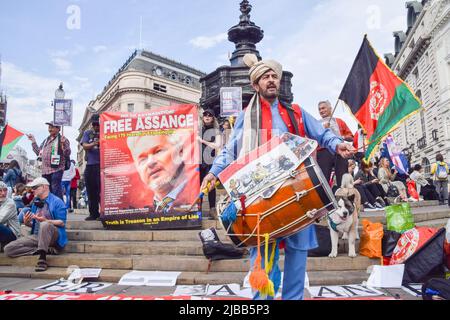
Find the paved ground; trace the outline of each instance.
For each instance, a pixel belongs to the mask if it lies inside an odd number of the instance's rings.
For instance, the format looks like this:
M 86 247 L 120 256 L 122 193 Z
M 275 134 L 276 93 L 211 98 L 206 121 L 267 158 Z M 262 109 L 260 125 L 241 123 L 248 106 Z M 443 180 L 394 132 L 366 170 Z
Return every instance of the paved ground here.
M 175 292 L 175 287 L 145 287 L 123 286 L 114 284 L 109 287 L 96 293 L 96 294 L 107 295 L 143 296 L 155 296 L 157 297 L 170 296 Z M 33 289 L 54 282 L 51 280 L 30 279 L 16 278 L 0 278 L 0 291 L 23 292 L 38 292 L 42 293 L 45 291 L 36 291 Z M 423 300 L 419 297 L 415 297 L 400 289 L 379 289 L 379 291 L 385 292 L 386 296 L 384 296 L 400 300 Z M 306 290 L 305 295 L 305 299 L 311 299 L 310 294 Z

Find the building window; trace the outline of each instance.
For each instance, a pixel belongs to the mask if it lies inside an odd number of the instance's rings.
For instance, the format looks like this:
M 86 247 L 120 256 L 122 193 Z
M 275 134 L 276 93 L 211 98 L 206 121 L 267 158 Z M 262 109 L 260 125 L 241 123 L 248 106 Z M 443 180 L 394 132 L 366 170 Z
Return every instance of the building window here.
M 128 104 L 127 108 L 128 110 L 128 112 L 134 112 L 134 103 L 129 103 L 131 104 Z
M 427 139 L 426 138 L 426 127 L 425 116 L 425 112 L 422 110 L 420 113 L 421 126 L 422 130 L 422 134 L 423 138 Z
M 154 83 L 154 85 L 153 89 L 156 91 L 163 92 L 163 93 L 167 93 L 167 87 L 165 85 L 157 84 L 159 83 Z
M 176 73 L 172 73 L 170 76 L 171 79 L 175 81 L 176 79 L 177 81 L 177 74 Z
M 422 166 L 424 169 L 426 177 L 427 175 L 428 177 L 431 173 L 431 169 L 430 162 L 427 158 L 423 158 L 422 162 Z
M 145 107 L 144 105 L 145 110 L 150 110 L 151 108 L 151 104 L 149 103 L 145 103 Z
M 192 84 L 190 83 L 192 82 L 190 77 L 186 77 L 185 79 L 185 83 L 188 85 Z
M 414 80 L 417 81 L 419 77 L 419 72 L 417 67 L 412 73 L 414 77 Z

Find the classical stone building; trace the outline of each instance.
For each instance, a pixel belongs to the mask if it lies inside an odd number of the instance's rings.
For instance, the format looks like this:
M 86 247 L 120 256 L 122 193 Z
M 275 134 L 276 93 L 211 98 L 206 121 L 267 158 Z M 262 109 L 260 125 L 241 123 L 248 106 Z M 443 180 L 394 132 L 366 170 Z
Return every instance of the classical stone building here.
M 411 164 L 420 164 L 425 167 L 426 172 L 429 173 L 431 163 L 435 162 L 435 157 L 438 152 L 442 153 L 448 163 L 450 159 L 450 0 L 430 0 L 426 1 L 411 1 L 406 3 L 407 13 L 407 31 L 394 31 L 395 43 L 395 55 L 391 54 L 385 55 L 386 61 L 397 74 L 409 84 L 416 94 L 423 102 L 424 110 L 405 121 L 393 134 L 394 139 L 411 157 Z
M 80 134 L 77 140 L 81 140 L 82 134 L 89 126 L 89 121 L 92 113 L 113 112 L 144 112 L 153 108 L 181 104 L 198 104 L 201 96 L 200 78 L 206 75 L 202 72 L 183 64 L 144 50 L 136 50 L 129 58 L 104 88 L 95 100 L 91 101 L 86 109 L 82 123 L 79 129 Z M 78 164 L 84 172 L 84 150 L 79 145 L 78 154 Z

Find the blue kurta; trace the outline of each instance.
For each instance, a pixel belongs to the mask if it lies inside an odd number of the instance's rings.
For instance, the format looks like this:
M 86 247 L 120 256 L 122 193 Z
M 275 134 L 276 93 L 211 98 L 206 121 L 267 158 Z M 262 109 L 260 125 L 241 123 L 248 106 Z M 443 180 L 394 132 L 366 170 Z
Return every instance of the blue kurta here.
M 303 300 L 304 282 L 306 267 L 307 251 L 318 247 L 314 225 L 311 226 L 286 238 L 285 259 L 283 289 L 283 299 L 290 300 Z M 229 164 L 236 160 L 242 147 L 244 118 L 245 112 L 241 112 L 237 119 L 230 141 L 222 151 L 216 158 L 210 171 L 213 174 L 217 177 Z M 308 113 L 302 109 L 302 117 L 307 137 L 318 141 L 319 145 L 326 148 L 334 155 L 337 145 L 343 142 L 341 138 L 336 136 L 330 129 L 325 129 L 322 124 Z M 279 112 L 278 105 L 278 99 L 271 105 L 272 119 L 272 136 L 280 135 L 289 131 Z M 256 248 L 251 249 L 251 258 L 252 266 L 257 253 Z M 275 266 L 271 276 L 278 277 L 278 266 Z M 265 254 L 263 248 L 261 253 Z M 256 294 L 254 298 L 259 298 Z

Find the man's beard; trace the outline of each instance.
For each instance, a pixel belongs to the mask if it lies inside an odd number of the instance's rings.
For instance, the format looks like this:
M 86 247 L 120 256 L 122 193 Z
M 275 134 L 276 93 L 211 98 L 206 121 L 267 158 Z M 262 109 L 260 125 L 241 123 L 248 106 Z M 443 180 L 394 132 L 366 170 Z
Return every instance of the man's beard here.
M 263 90 L 261 93 L 261 95 L 264 99 L 268 100 L 270 99 L 274 99 L 278 98 L 280 92 L 279 88 L 278 90 L 277 88 L 275 93 L 270 93 L 268 92 L 269 88 L 267 90 Z
M 171 184 L 172 178 L 169 177 L 167 178 L 157 182 L 153 181 L 150 184 L 150 188 L 153 190 L 157 190 L 162 189 L 168 187 L 172 187 Z
M 178 182 L 178 178 L 182 175 L 180 174 L 184 171 L 185 165 L 183 161 L 181 164 L 174 175 L 170 177 L 168 177 L 157 182 L 156 181 L 152 181 L 149 186 L 153 190 L 158 190 L 170 188 L 169 190 L 171 190 L 175 187 Z

